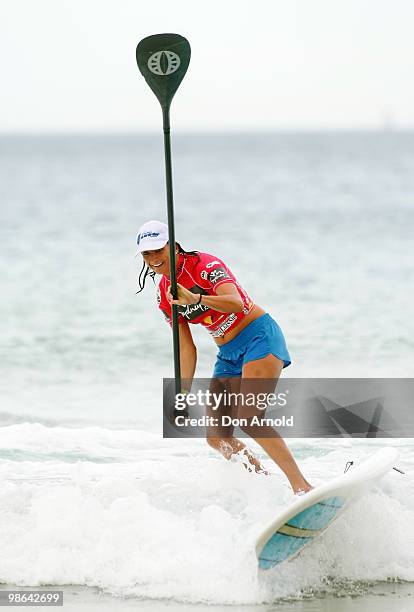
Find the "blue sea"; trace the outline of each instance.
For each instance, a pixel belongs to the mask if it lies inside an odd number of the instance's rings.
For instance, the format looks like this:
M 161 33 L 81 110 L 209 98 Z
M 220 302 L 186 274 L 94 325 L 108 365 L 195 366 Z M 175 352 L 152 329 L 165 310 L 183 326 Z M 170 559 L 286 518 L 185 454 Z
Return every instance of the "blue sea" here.
M 292 498 L 287 482 L 275 468 L 273 478 L 255 476 L 215 455 L 203 440 L 162 440 L 162 378 L 172 376 L 172 333 L 157 308 L 154 285 L 149 278 L 145 291 L 136 296 L 142 260 L 135 256 L 135 236 L 140 225 L 148 219 L 166 220 L 162 133 L 122 135 L 0 135 L 0 477 L 0 583 L 27 585 L 79 585 L 97 587 L 114 596 L 206 604 L 265 607 L 276 602 L 327 596 L 364 595 L 390 581 L 414 582 L 414 442 L 410 440 L 290 440 L 289 445 L 310 481 L 323 482 L 342 472 L 346 460 L 362 460 L 380 445 L 398 446 L 404 475 L 392 472 L 299 558 L 265 580 L 258 577 L 253 542 L 261 527 Z M 414 132 L 377 132 L 172 134 L 176 237 L 185 249 L 206 251 L 224 259 L 253 299 L 275 317 L 284 331 L 293 362 L 283 377 L 413 377 L 414 299 Z M 204 330 L 195 328 L 199 377 L 210 377 L 217 348 Z

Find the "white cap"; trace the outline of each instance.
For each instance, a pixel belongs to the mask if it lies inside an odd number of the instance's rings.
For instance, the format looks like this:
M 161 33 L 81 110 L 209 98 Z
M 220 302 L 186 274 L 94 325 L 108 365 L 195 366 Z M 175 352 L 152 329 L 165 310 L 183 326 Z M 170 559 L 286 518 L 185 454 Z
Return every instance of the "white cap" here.
M 140 228 L 137 235 L 136 241 L 138 248 L 137 255 L 143 251 L 160 249 L 166 245 L 169 239 L 168 234 L 168 227 L 166 224 L 156 220 L 152 220 L 143 224 Z

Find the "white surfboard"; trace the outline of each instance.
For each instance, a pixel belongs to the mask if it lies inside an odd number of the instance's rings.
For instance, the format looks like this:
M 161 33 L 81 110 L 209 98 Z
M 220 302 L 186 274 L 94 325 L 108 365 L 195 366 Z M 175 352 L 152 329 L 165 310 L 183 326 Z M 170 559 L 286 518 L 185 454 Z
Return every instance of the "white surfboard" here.
M 257 539 L 256 552 L 260 569 L 267 570 L 279 564 L 296 556 L 304 547 L 312 542 L 348 507 L 350 503 L 368 492 L 379 481 L 382 476 L 394 466 L 398 456 L 397 450 L 392 448 L 382 448 L 361 464 L 350 468 L 347 472 L 325 484 L 321 485 L 297 499 L 283 511 L 265 528 Z

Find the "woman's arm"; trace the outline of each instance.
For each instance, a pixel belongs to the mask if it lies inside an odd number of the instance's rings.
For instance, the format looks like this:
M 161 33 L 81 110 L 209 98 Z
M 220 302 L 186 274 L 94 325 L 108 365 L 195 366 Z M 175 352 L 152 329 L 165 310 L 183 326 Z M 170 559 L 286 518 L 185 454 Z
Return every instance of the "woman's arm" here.
M 195 372 L 197 359 L 197 352 L 188 323 L 184 322 L 179 324 L 180 357 L 180 361 L 182 385 L 182 391 L 190 391 L 193 377 Z
M 243 309 L 243 303 L 236 287 L 233 283 L 228 282 L 220 285 L 217 289 L 217 295 L 203 295 L 201 301 L 202 305 L 207 306 L 219 312 L 241 312 Z M 170 288 L 168 288 L 167 297 L 170 303 L 179 305 L 194 304 L 198 303 L 200 296 L 201 295 L 193 293 L 181 285 L 177 283 L 178 291 L 178 300 L 172 300 L 172 296 L 170 292 Z
M 243 311 L 243 302 L 234 283 L 226 282 L 217 287 L 216 291 L 217 295 L 202 295 L 201 304 L 209 307 L 217 311 L 226 313 L 227 312 L 239 312 Z

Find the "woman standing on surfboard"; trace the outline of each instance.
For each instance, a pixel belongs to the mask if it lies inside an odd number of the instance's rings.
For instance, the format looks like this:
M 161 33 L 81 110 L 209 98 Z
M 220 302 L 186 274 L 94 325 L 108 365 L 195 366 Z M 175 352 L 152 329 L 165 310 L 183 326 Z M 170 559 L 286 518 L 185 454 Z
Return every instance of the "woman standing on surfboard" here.
M 277 323 L 258 305 L 253 302 L 224 262 L 216 256 L 196 251 L 186 252 L 176 243 L 176 256 L 178 299 L 173 300 L 170 290 L 170 264 L 167 225 L 153 219 L 140 227 L 137 237 L 138 252 L 143 258 L 143 265 L 139 279 L 139 293 L 143 289 L 148 275 L 154 279 L 155 274 L 162 274 L 157 293 L 158 306 L 171 326 L 171 304 L 179 306 L 179 330 L 181 377 L 187 382 L 193 379 L 196 366 L 197 354 L 189 324 L 200 324 L 206 327 L 219 348 L 212 381 L 214 392 L 225 389 L 229 393 L 257 393 L 259 378 L 260 392 L 272 393 L 283 368 L 291 363 L 290 358 L 282 332 Z M 295 493 L 306 492 L 312 488 L 303 476 L 285 443 L 278 433 L 271 426 L 250 424 L 241 428 L 260 445 L 286 475 Z M 233 425 L 207 432 L 207 442 L 227 459 L 238 453 L 246 456 L 256 472 L 265 472 L 259 461 L 242 442 L 233 436 Z M 263 412 L 252 406 L 240 406 L 235 415 L 235 407 L 220 408 L 220 415 L 227 414 L 233 418 L 248 419 L 249 424 L 252 416 L 263 417 Z

